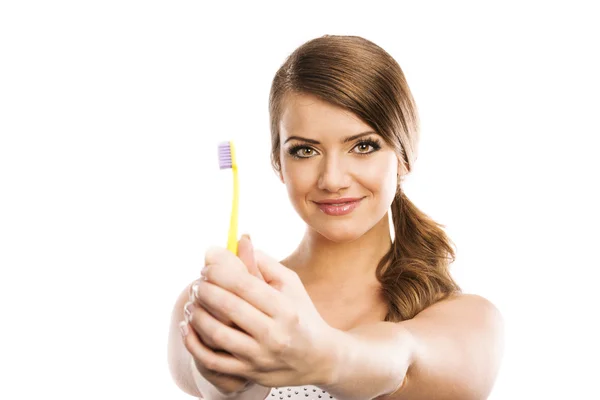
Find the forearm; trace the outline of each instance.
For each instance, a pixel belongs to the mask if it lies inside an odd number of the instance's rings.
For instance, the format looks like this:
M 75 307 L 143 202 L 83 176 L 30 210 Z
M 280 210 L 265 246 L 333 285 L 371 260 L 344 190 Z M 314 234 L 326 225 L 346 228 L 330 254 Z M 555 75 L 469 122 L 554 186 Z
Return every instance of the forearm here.
M 390 322 L 382 322 L 377 324 L 363 325 L 346 332 L 337 330 L 333 330 L 332 350 L 335 374 L 330 379 L 330 383 L 322 386 L 330 395 L 341 400 L 370 400 L 396 391 L 403 382 L 413 357 L 413 339 L 409 332 Z

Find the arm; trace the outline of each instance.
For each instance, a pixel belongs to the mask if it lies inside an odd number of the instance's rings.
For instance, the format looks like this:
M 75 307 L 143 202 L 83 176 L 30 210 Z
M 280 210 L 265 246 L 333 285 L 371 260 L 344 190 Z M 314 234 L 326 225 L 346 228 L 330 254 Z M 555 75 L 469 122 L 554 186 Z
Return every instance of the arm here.
M 482 297 L 474 295 L 460 295 L 439 302 L 429 307 L 411 319 L 397 323 L 389 322 L 362 325 L 341 335 L 338 330 L 336 357 L 338 370 L 330 385 L 326 386 L 330 394 L 342 400 L 353 399 L 417 400 L 426 399 L 455 400 L 486 399 L 492 388 L 501 362 L 503 346 L 503 318 L 494 305 Z
M 170 325 L 168 345 L 168 362 L 171 375 L 178 387 L 186 393 L 195 397 L 203 396 L 197 388 L 192 375 L 192 371 L 190 367 L 191 359 L 191 355 L 185 347 L 179 329 L 179 324 L 185 317 L 183 311 L 183 307 L 188 300 L 188 296 L 190 285 L 188 285 L 179 296 L 173 308 Z
M 238 394 L 227 396 L 218 391 L 214 385 L 202 377 L 198 370 L 194 369 L 191 355 L 184 345 L 179 329 L 179 323 L 185 319 L 183 308 L 189 297 L 190 284 L 182 291 L 175 304 L 172 312 L 169 335 L 168 346 L 168 362 L 171 375 L 178 387 L 186 393 L 192 396 L 209 400 L 263 400 L 268 395 L 270 388 L 256 384 L 249 389 Z

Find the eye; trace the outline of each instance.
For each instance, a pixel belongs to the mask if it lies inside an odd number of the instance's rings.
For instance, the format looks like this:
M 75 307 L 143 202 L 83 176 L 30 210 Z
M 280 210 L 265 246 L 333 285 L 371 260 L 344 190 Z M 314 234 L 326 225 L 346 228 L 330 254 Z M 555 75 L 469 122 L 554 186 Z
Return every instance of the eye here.
M 370 139 L 368 140 L 364 140 L 359 142 L 354 148 L 360 150 L 356 153 L 358 154 L 365 155 L 370 154 L 380 149 L 382 147 L 381 146 L 378 141 Z M 372 148 L 372 150 L 368 152 L 369 148 Z
M 288 151 L 288 152 L 292 157 L 297 158 L 309 158 L 315 154 L 316 152 L 313 148 L 305 146 L 299 145 L 291 147 Z
M 356 146 L 356 148 L 360 150 L 359 152 L 369 152 L 367 151 L 369 147 L 373 147 L 372 146 L 366 143 L 361 143 Z

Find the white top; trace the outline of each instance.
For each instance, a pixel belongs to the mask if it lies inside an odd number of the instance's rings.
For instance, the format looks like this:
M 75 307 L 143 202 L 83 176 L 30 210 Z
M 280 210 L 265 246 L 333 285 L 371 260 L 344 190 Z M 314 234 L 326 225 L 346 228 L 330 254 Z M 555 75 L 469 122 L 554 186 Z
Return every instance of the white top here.
M 265 400 L 285 400 L 292 399 L 315 400 L 327 400 L 336 399 L 327 392 L 315 386 L 309 385 L 303 386 L 295 386 L 277 387 L 273 387 Z

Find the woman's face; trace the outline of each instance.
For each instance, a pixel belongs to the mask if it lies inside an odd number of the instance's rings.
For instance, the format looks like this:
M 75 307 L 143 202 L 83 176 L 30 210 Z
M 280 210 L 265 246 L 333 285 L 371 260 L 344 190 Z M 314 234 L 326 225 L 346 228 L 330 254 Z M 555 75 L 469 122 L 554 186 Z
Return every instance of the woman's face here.
M 302 219 L 312 228 L 328 239 L 337 242 L 353 241 L 368 231 L 384 217 L 393 200 L 397 185 L 397 175 L 401 172 L 396 154 L 373 129 L 350 112 L 326 102 L 312 95 L 302 94 L 288 95 L 280 126 L 280 140 L 281 179 L 286 185 L 291 202 Z M 324 200 L 351 198 L 359 199 L 356 207 L 317 204 Z

